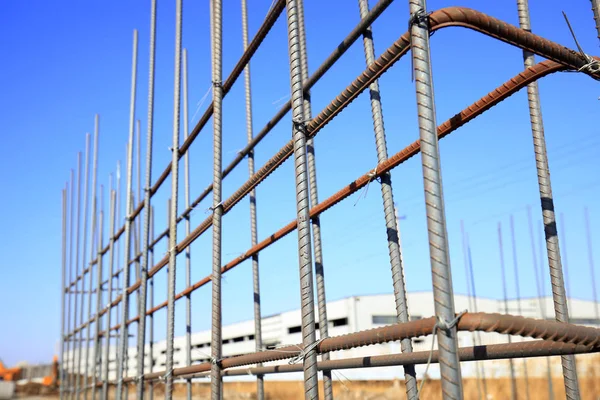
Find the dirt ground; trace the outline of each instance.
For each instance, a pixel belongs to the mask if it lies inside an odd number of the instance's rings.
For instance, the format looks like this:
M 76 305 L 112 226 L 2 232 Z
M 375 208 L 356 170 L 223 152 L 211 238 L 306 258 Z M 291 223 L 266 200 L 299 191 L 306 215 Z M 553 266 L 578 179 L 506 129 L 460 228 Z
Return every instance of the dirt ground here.
M 334 400 L 387 400 L 405 398 L 404 381 L 334 381 Z M 266 400 L 285 400 L 304 399 L 303 383 L 299 381 L 265 381 Z M 224 382 L 224 400 L 245 400 L 256 399 L 256 386 L 254 382 Z M 486 383 L 488 395 L 488 399 L 509 399 L 511 387 L 509 379 L 487 379 Z M 530 400 L 542 400 L 548 398 L 547 380 L 542 378 L 529 378 Z M 600 395 L 600 382 L 584 378 L 579 380 L 582 393 L 582 400 L 597 400 Z M 431 380 L 426 383 L 420 398 L 430 400 L 436 400 L 441 399 L 441 389 L 439 381 Z M 54 400 L 59 398 L 56 394 L 39 395 L 32 386 L 28 391 L 19 390 L 18 398 L 22 400 Z M 463 379 L 463 383 L 466 400 L 480 400 L 477 379 Z M 193 383 L 192 396 L 196 399 L 210 399 L 210 384 L 206 383 Z M 563 380 L 557 377 L 553 382 L 554 395 L 556 399 L 565 398 Z M 186 398 L 185 384 L 176 384 L 174 392 L 174 399 L 182 400 Z M 162 398 L 164 391 L 164 386 L 160 383 L 155 385 L 154 391 L 156 398 Z M 525 381 L 521 379 L 517 382 L 519 392 L 524 394 L 520 397 L 525 398 Z M 129 400 L 135 400 L 135 389 L 132 385 L 129 390 Z M 113 393 L 109 393 L 109 399 L 114 399 Z M 319 398 L 323 398 L 322 389 Z

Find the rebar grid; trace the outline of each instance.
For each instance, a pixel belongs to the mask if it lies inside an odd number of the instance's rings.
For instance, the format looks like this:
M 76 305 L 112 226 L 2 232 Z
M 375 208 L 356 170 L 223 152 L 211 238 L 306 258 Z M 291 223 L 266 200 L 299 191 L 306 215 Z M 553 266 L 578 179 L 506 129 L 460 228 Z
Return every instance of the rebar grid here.
M 137 382 L 137 398 L 144 398 L 143 381 L 166 380 L 165 398 L 171 399 L 175 376 L 187 379 L 189 399 L 192 376 L 211 371 L 211 399 L 222 399 L 222 376 L 240 374 L 231 367 L 259 364 L 243 372 L 258 375 L 258 391 L 263 397 L 262 374 L 304 370 L 305 398 L 318 399 L 317 370 L 324 371 L 325 398 L 331 398 L 331 369 L 392 365 L 405 366 L 408 398 L 418 398 L 413 365 L 425 363 L 429 355 L 441 365 L 443 398 L 462 398 L 460 361 L 562 355 L 564 361 L 574 360 L 572 354 L 600 352 L 600 330 L 506 315 L 467 313 L 450 323 L 455 318 L 438 145 L 439 140 L 524 87 L 553 72 L 576 69 L 598 80 L 600 73 L 586 56 L 471 9 L 452 7 L 426 14 L 424 0 L 410 0 L 411 28 L 375 60 L 370 24 L 385 10 L 392 0 L 380 0 L 369 13 L 367 1 L 359 0 L 361 21 L 310 78 L 308 74 L 302 0 L 275 1 L 253 40 L 248 44 L 246 2 L 242 1 L 244 52 L 226 81 L 222 84 L 222 1 L 210 1 L 213 101 L 189 135 L 187 129 L 187 64 L 184 52 L 184 143 L 179 147 L 182 0 L 176 2 L 175 84 L 172 161 L 151 187 L 154 60 L 156 1 L 151 2 L 150 81 L 145 193 L 144 199 L 134 210 L 132 187 L 133 142 L 137 44 L 137 30 L 134 34 L 134 47 L 127 168 L 125 226 L 115 229 L 120 211 L 118 198 L 110 183 L 110 225 L 108 246 L 103 247 L 101 228 L 96 231 L 96 175 L 97 129 L 95 134 L 90 243 L 90 261 L 86 264 L 89 136 L 86 151 L 83 232 L 80 236 L 81 190 L 81 152 L 79 156 L 77 204 L 74 200 L 74 181 L 71 175 L 71 203 L 67 201 L 69 186 L 63 192 L 63 283 L 62 304 L 61 363 L 69 353 L 70 370 L 61 368 L 61 395 L 79 396 L 90 388 L 101 386 L 104 399 L 108 395 L 108 384 L 116 384 L 118 400 L 126 383 Z M 328 339 L 319 215 L 376 179 L 381 180 L 390 258 L 399 324 Z M 430 33 L 447 26 L 463 26 L 549 59 L 536 65 L 526 60 L 526 70 L 441 125 L 436 127 L 429 45 Z M 390 171 L 421 151 L 422 155 L 436 314 L 433 318 L 409 322 L 391 183 Z M 322 202 L 318 202 L 313 140 L 317 133 L 365 90 L 370 89 L 378 162 L 374 171 L 369 171 Z M 260 299 L 258 280 L 258 253 L 263 250 L 297 228 L 302 307 L 302 344 L 276 351 L 260 351 Z M 281 13 L 286 6 L 290 64 L 291 99 L 258 134 L 253 136 L 249 62 Z M 412 48 L 419 111 L 420 139 L 388 159 L 377 79 Z M 256 353 L 227 358 L 221 355 L 221 274 L 249 259 L 253 260 Z M 256 187 L 293 154 L 295 163 L 297 218 L 259 243 L 256 232 Z M 368 68 L 323 110 L 312 118 L 309 90 L 362 34 Z M 248 144 L 227 168 L 222 169 L 222 100 L 245 69 Z M 213 294 L 211 362 L 190 366 L 191 293 L 211 281 Z M 221 218 L 248 194 L 250 198 L 252 246 L 243 255 L 222 266 L 221 259 Z M 213 182 L 190 204 L 188 151 L 192 143 L 212 116 L 213 120 Z M 167 307 L 167 358 L 165 371 L 153 371 L 152 346 L 154 339 L 152 318 L 149 331 L 150 372 L 145 373 L 145 317 Z M 292 113 L 292 139 L 262 167 L 254 171 L 254 148 L 291 109 Z M 544 339 L 539 341 L 485 347 L 485 355 L 474 348 L 458 348 L 455 332 L 463 330 L 495 332 Z M 189 258 L 190 245 L 211 227 L 213 235 L 212 274 L 192 285 Z M 363 359 L 328 360 L 327 352 L 396 340 L 401 341 L 403 354 L 370 358 L 368 366 Z M 173 353 L 175 301 L 185 297 L 187 301 L 187 367 L 173 368 Z M 155 236 L 151 224 L 151 198 L 170 174 L 172 182 L 168 229 Z M 225 200 L 221 198 L 221 182 L 247 155 L 250 178 Z M 551 266 L 557 316 L 567 314 L 560 260 L 552 259 Z M 128 325 L 138 321 L 136 377 L 127 376 Z M 212 215 L 191 231 L 190 212 L 212 191 L 213 197 Z M 153 296 L 153 276 L 168 265 L 168 300 L 155 306 Z M 124 234 L 123 293 L 113 300 L 113 278 L 121 279 L 120 271 L 114 272 L 114 252 Z M 434 334 L 436 326 L 440 352 L 411 352 L 410 338 Z M 108 371 L 111 330 L 119 331 L 116 380 L 110 381 Z M 175 294 L 176 256 L 186 251 L 186 289 Z M 578 392 L 574 363 L 565 362 L 563 370 L 568 398 L 577 398 Z M 185 157 L 185 208 L 180 216 L 177 212 L 179 158 Z M 311 243 L 314 250 L 321 337 L 316 341 Z M 107 306 L 101 308 L 103 281 L 102 263 L 106 252 L 109 256 Z M 92 386 L 88 386 L 88 358 L 91 324 L 95 324 Z M 169 238 L 168 254 L 153 266 L 154 246 L 163 238 Z M 304 365 L 262 367 L 261 363 L 299 356 Z M 135 292 L 138 296 L 138 316 L 129 319 L 128 297 Z M 177 223 L 186 220 L 186 237 L 177 244 Z M 546 229 L 549 258 L 559 243 Z M 138 124 L 138 201 L 141 187 L 140 133 Z M 121 322 L 111 327 L 111 308 L 120 307 Z M 555 227 L 553 211 L 544 206 L 544 220 Z M 82 371 L 83 330 L 87 328 L 85 365 Z M 130 265 L 136 265 L 136 283 L 129 285 Z M 551 196 L 550 189 L 541 192 L 543 207 Z M 150 282 L 150 310 L 145 306 L 148 278 Z M 88 294 L 88 314 L 84 322 L 84 293 Z M 545 158 L 543 134 L 536 144 Z M 96 312 L 92 315 L 92 293 L 97 293 Z M 130 244 L 132 223 L 136 226 L 135 244 Z M 79 237 L 84 238 L 80 270 Z M 99 381 L 96 376 L 97 362 L 103 367 Z M 92 289 L 94 266 L 97 274 L 96 289 Z M 69 248 L 69 281 L 65 281 Z M 73 322 L 71 318 L 71 295 L 74 293 Z M 73 234 L 75 208 L 77 216 L 75 240 Z M 85 276 L 89 273 L 89 289 L 85 291 Z M 75 251 L 75 278 L 71 273 Z M 78 293 L 82 294 L 78 319 Z M 104 225 L 101 211 L 98 226 Z M 104 338 L 104 355 L 99 349 Z M 317 354 L 323 355 L 323 361 L 317 362 Z M 104 313 L 106 324 L 100 332 Z M 144 231 L 141 236 L 142 210 Z

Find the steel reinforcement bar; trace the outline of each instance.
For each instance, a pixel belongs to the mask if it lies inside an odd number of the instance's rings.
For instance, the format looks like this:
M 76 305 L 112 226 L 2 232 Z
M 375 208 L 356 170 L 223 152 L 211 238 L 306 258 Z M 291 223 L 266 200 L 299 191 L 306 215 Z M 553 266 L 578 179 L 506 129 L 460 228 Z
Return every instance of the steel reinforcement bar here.
M 558 322 L 494 313 L 464 313 L 456 325 L 459 331 L 481 331 L 520 336 L 569 345 L 572 347 L 559 346 L 551 350 L 565 354 L 570 351 L 574 351 L 587 353 L 600 351 L 600 329 Z M 435 317 L 418 320 L 323 339 L 316 347 L 317 353 L 337 351 L 401 340 L 407 338 L 415 338 L 432 334 L 436 321 Z M 304 349 L 301 343 L 269 350 L 216 360 L 223 370 L 230 368 L 289 359 L 300 355 Z M 212 362 L 205 362 L 200 364 L 172 369 L 172 376 L 179 377 L 210 371 Z M 517 346 L 511 350 L 516 353 L 521 353 L 528 357 L 526 348 L 531 347 L 531 353 L 535 354 L 535 343 L 511 343 Z M 166 371 L 158 371 L 144 375 L 143 379 L 148 380 L 160 379 Z M 429 352 L 404 353 L 409 357 Z M 136 377 L 126 377 L 123 382 L 133 382 Z M 547 350 L 542 346 L 541 355 L 546 355 Z M 501 352 L 497 351 L 496 357 L 502 357 Z M 484 346 L 477 346 L 471 351 L 476 352 L 476 348 Z M 415 363 L 414 359 L 406 362 Z
M 595 79 L 600 79 L 600 72 L 587 69 L 588 61 L 582 54 L 529 32 L 477 11 L 461 7 L 450 7 L 430 13 L 429 17 L 431 33 L 444 27 L 457 26 L 469 28 L 520 48 L 525 49 L 563 65 L 567 68 L 584 72 Z M 406 32 L 324 109 L 307 126 L 308 136 L 313 137 L 371 84 L 386 71 L 410 49 L 409 33 Z M 231 196 L 223 204 L 223 212 L 226 213 L 293 154 L 293 144 L 291 140 Z M 177 253 L 181 252 L 212 225 L 210 216 L 177 245 Z M 168 258 L 164 256 L 148 273 L 151 278 L 167 264 Z M 130 294 L 141 285 L 139 280 L 127 289 Z M 122 300 L 120 295 L 112 302 L 111 307 L 117 304 Z M 99 314 L 105 313 L 108 307 Z M 85 327 L 85 323 L 77 329 Z

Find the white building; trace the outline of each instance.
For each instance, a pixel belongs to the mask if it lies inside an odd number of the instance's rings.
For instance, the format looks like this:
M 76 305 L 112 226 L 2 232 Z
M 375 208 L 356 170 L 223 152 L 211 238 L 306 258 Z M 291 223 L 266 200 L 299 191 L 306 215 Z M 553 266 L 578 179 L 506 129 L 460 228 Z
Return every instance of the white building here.
M 327 308 L 329 336 L 336 336 L 396 323 L 395 301 L 392 294 L 355 296 L 329 302 Z M 263 347 L 267 348 L 301 343 L 301 315 L 299 309 L 262 318 Z M 250 320 L 223 326 L 223 356 L 228 357 L 255 352 L 254 321 Z M 344 370 L 342 375 L 350 380 L 403 378 L 403 367 L 379 367 Z M 407 294 L 410 320 L 434 316 L 433 292 L 412 292 Z M 595 319 L 594 302 L 575 299 L 569 299 L 571 323 L 600 327 L 600 320 Z M 400 342 L 393 342 L 331 353 L 331 359 L 369 356 L 400 353 Z M 191 334 L 191 351 L 192 365 L 210 360 L 210 329 Z M 494 333 L 482 333 L 458 332 L 459 347 L 503 343 L 508 342 L 508 336 Z M 522 300 L 520 313 L 516 300 L 508 300 L 508 313 L 541 319 L 540 298 L 527 298 Z M 476 301 L 477 312 L 506 313 L 505 301 L 478 297 Z M 186 366 L 186 339 L 184 335 L 174 339 L 174 368 Z M 164 370 L 166 358 L 166 340 L 153 343 L 154 370 Z M 506 360 L 485 361 L 487 376 L 506 376 L 510 373 Z M 430 351 L 432 335 L 413 339 L 413 351 Z M 455 308 L 457 312 L 462 310 L 475 311 L 467 295 L 455 295 Z M 136 377 L 136 350 L 134 346 L 128 350 L 128 375 Z M 302 373 L 269 374 L 265 379 L 274 380 L 302 380 Z M 535 361 L 527 367 L 529 376 L 545 376 L 545 364 L 536 365 Z M 550 296 L 541 301 L 547 319 L 554 320 L 553 302 Z M 463 377 L 474 377 L 476 373 L 475 362 L 466 362 L 461 366 Z M 112 348 L 109 369 L 112 380 L 116 377 L 115 352 Z M 439 367 L 432 363 L 427 374 L 434 379 L 439 378 Z M 417 365 L 416 370 L 419 379 L 425 371 L 425 365 Z M 250 376 L 239 376 L 225 379 L 245 380 L 254 379 Z M 146 371 L 150 370 L 150 360 L 146 359 Z M 557 363 L 555 372 L 560 375 L 560 365 Z M 513 342 L 527 339 L 512 337 Z M 273 365 L 288 362 L 284 361 L 264 365 Z

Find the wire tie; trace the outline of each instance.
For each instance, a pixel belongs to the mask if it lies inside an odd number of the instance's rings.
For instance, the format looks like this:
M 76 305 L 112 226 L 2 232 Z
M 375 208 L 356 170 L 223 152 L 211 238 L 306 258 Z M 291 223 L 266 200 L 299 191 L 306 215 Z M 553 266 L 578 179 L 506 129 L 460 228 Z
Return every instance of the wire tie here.
M 300 350 L 299 354 L 289 360 L 289 364 L 291 365 L 296 363 L 300 361 L 304 361 L 309 352 L 316 349 L 320 343 L 325 339 L 321 338 L 310 345 Z
M 221 207 L 222 209 L 223 205 L 223 202 L 222 201 L 217 204 L 217 205 L 209 207 L 208 211 L 212 211 L 214 212 L 217 208 Z
M 212 365 L 217 365 L 221 360 L 214 357 L 211 357 L 210 360 Z
M 165 374 L 165 375 L 161 377 L 161 380 L 166 380 L 171 374 L 172 376 L 173 370 L 172 368 L 170 371 Z
M 457 314 L 455 318 L 448 322 L 445 319 L 438 316 L 433 328 L 432 333 L 432 343 L 425 371 L 423 375 L 423 379 L 419 388 L 418 392 L 421 393 L 425 383 L 427 379 L 427 373 L 430 366 L 435 344 L 436 335 L 438 328 L 447 332 L 454 328 L 457 324 L 463 315 L 469 311 L 466 309 Z
M 587 62 L 576 71 L 581 72 L 587 72 L 592 78 L 596 80 L 600 80 L 600 77 L 594 76 L 596 74 L 600 71 L 600 63 L 589 55 L 584 52 L 578 41 L 567 16 L 565 12 L 562 12 L 568 27 L 582 58 Z
M 430 13 L 426 13 L 423 8 L 419 8 L 418 10 L 410 15 L 408 23 L 409 39 L 409 44 L 412 48 L 413 39 L 411 26 L 415 25 L 422 28 L 429 28 L 429 17 Z M 414 81 L 414 60 L 411 56 L 411 81 Z
M 294 118 L 296 119 L 292 119 L 293 124 L 295 128 L 296 128 L 305 134 L 307 133 L 307 122 L 311 122 L 300 118 Z
M 213 80 L 212 83 L 213 87 L 221 87 L 222 89 L 222 81 L 218 80 Z
M 359 195 L 354 205 L 355 206 L 356 206 L 362 197 L 366 198 L 368 191 L 370 183 L 374 180 L 378 180 L 379 179 L 378 174 L 378 166 L 380 165 L 377 165 L 374 170 L 373 170 L 367 174 L 368 179 L 367 183 L 364 188 Z

